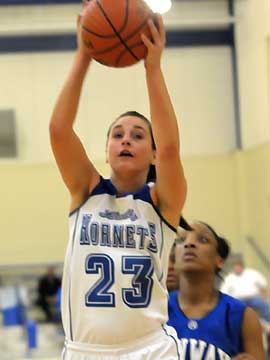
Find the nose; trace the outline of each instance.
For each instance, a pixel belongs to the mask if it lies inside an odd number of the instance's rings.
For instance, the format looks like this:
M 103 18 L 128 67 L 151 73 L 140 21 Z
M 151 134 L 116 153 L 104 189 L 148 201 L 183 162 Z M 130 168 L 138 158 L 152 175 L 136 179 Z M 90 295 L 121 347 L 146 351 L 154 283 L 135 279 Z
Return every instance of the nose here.
M 184 248 L 195 248 L 196 244 L 195 246 L 195 237 L 191 234 L 188 236 L 187 236 L 184 246 Z
M 131 141 L 130 143 L 130 137 L 127 135 L 125 135 L 122 139 L 122 145 L 130 145 Z

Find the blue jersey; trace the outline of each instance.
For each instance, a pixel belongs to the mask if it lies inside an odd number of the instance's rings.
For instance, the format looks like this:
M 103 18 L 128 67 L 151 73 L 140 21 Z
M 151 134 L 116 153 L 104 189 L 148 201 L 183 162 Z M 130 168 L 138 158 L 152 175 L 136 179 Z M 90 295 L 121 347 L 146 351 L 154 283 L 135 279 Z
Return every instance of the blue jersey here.
M 166 281 L 169 253 L 175 237 L 176 230 L 163 219 L 152 202 L 150 194 L 150 186 L 146 185 L 136 193 L 126 193 L 119 196 L 116 189 L 110 180 L 106 180 L 102 179 L 83 204 L 70 214 L 70 238 L 66 254 L 63 277 L 62 300 L 62 317 L 67 340 L 79 343 L 111 345 L 123 344 L 148 335 L 162 328 L 162 324 L 166 323 L 168 318 L 167 305 L 168 296 L 166 286 Z
M 169 318 L 168 325 L 174 327 L 180 340 L 182 356 L 181 359 L 190 360 L 205 360 L 209 359 L 214 360 L 226 360 L 244 351 L 241 342 L 241 330 L 243 317 L 246 306 L 241 301 L 220 292 L 220 298 L 218 303 L 213 310 L 209 312 L 206 316 L 200 319 L 195 319 L 187 318 L 180 308 L 177 300 L 178 291 L 170 292 L 169 303 Z

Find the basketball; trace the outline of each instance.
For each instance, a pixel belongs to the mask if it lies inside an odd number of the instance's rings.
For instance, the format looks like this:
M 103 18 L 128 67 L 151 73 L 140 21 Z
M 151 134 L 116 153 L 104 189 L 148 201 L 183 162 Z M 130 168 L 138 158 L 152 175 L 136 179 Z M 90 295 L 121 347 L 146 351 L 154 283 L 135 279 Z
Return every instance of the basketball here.
M 81 18 L 81 38 L 84 45 L 95 60 L 104 65 L 112 67 L 126 67 L 134 64 L 146 57 L 147 49 L 141 39 L 141 32 L 151 39 L 150 31 L 147 23 L 150 18 L 154 18 L 154 14 L 144 0 L 90 0 L 84 2 Z

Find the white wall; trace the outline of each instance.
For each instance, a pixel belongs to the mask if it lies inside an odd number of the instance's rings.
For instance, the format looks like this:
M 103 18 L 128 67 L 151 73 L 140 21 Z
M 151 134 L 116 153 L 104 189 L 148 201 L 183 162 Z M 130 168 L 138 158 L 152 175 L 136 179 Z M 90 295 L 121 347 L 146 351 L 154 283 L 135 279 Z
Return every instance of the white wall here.
M 164 55 L 163 65 L 169 87 L 181 125 L 182 133 L 182 148 L 183 154 L 225 153 L 234 149 L 235 145 L 234 132 L 234 121 L 232 87 L 232 74 L 230 62 L 230 50 L 225 47 L 212 48 L 167 49 Z M 0 76 L 2 84 L 0 90 L 1 108 L 15 108 L 18 127 L 20 160 L 29 161 L 47 161 L 49 157 L 48 124 L 53 107 L 73 57 L 73 53 L 49 53 L 45 54 L 0 55 Z M 106 130 L 113 119 L 120 113 L 129 109 L 135 109 L 148 115 L 148 101 L 146 89 L 143 63 L 127 69 L 110 69 L 94 63 L 85 83 L 78 119 L 78 129 L 87 148 L 99 159 L 104 153 Z
M 237 49 L 239 78 L 240 92 L 240 107 L 242 123 L 242 131 L 243 147 L 247 148 L 270 141 L 270 116 L 269 77 L 269 73 L 267 67 L 267 42 L 270 36 L 270 4 L 269 0 L 235 0 L 237 21 L 236 29 Z
M 228 11 L 228 4 L 227 0 L 205 0 L 203 1 L 199 0 L 195 1 L 185 0 L 179 1 L 173 1 L 171 10 L 164 15 L 165 22 L 168 27 L 181 28 L 185 27 L 187 28 L 199 26 L 201 27 L 207 25 L 208 28 L 211 24 L 215 25 L 224 22 L 229 20 Z

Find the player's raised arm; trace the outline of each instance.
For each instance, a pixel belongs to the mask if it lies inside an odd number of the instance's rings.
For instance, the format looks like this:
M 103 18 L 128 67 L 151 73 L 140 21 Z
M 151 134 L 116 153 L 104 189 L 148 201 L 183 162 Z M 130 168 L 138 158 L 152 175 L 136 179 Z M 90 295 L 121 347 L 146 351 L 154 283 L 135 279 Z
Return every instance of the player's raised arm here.
M 89 55 L 85 53 L 82 46 L 78 40 L 78 49 L 75 55 L 72 65 L 54 108 L 50 123 L 50 138 L 53 151 L 55 158 L 63 179 L 71 194 L 72 198 L 72 207 L 78 205 L 82 201 L 91 189 L 98 181 L 99 175 L 88 158 L 82 144 L 73 129 L 73 126 L 76 116 L 83 84 L 91 59 Z
M 161 57 L 165 44 L 165 31 L 162 19 L 160 15 L 157 16 L 158 24 L 158 29 L 150 19 L 149 24 L 152 36 L 152 42 L 142 34 L 142 39 L 148 50 L 147 57 L 145 61 L 146 77 L 149 97 L 151 118 L 154 138 L 156 145 L 156 171 L 157 173 L 156 192 L 159 208 L 164 217 L 175 225 L 178 224 L 179 218 L 186 196 L 186 183 L 179 153 L 179 132 L 176 117 L 161 68 Z

